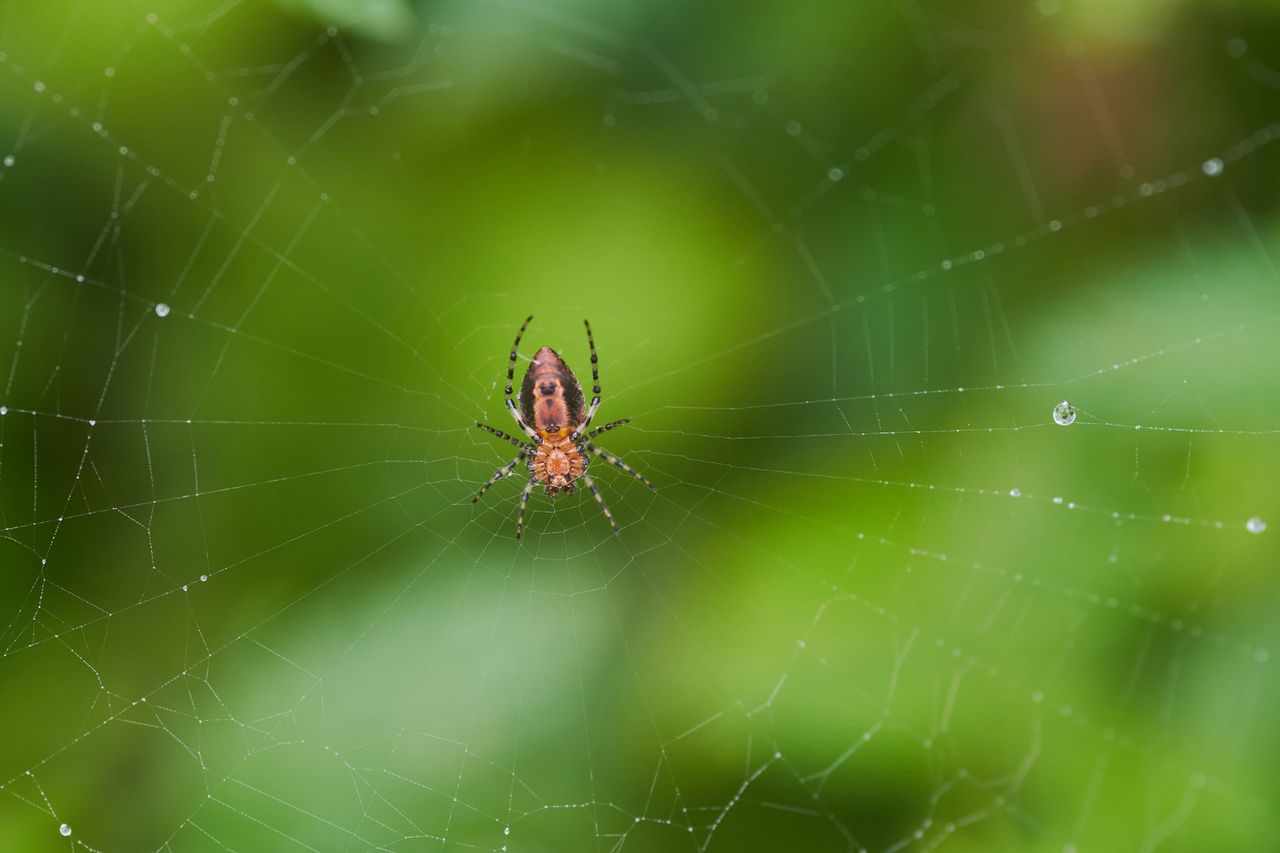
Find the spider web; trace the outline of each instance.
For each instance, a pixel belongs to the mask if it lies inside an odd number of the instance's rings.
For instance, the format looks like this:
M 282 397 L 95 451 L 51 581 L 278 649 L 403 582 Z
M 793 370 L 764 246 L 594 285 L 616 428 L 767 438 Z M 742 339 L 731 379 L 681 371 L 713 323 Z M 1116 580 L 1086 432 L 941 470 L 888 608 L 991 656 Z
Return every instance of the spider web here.
M 2 712 L 0 832 L 8 849 L 613 850 L 1274 847 L 1275 545 L 1277 271 L 1273 254 L 1278 74 L 1248 32 L 1249 10 L 1068 14 L 1053 1 L 960 17 L 914 3 L 800 19 L 781 9 L 729 22 L 516 4 L 411 8 L 381 2 L 352 18 L 324 5 L 229 2 L 98 8 L 88 3 L 0 12 L 0 580 Z M 600 463 L 592 470 L 623 532 L 615 538 L 589 494 L 531 501 L 525 542 L 513 542 L 519 481 L 498 483 L 474 509 L 469 499 L 511 448 L 469 427 L 477 419 L 511 430 L 501 399 L 509 341 L 532 310 L 521 361 L 545 342 L 584 374 L 583 316 L 595 327 L 605 399 L 598 420 L 634 420 L 598 440 L 656 482 L 656 493 Z M 1092 25 L 1146 33 L 1130 68 Z

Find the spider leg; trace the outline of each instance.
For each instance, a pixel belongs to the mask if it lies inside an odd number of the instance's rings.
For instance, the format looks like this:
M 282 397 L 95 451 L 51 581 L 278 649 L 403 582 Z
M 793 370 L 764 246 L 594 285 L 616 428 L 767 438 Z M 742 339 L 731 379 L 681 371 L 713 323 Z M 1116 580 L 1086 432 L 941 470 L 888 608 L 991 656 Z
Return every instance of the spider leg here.
M 620 528 L 606 504 L 596 485 L 589 475 L 584 472 L 581 477 L 586 483 L 596 501 L 599 505 L 610 524 L 615 534 L 620 533 Z
M 630 418 L 624 418 L 601 426 L 594 429 L 585 436 L 585 441 L 589 441 L 596 436 L 616 428 L 630 423 Z
M 526 454 L 522 451 L 515 459 L 501 468 L 484 484 L 473 498 L 471 503 L 474 505 L 490 488 L 513 470 L 520 462 L 524 460 Z
M 618 457 L 606 451 L 600 449 L 587 442 L 584 446 L 593 454 L 603 459 L 641 482 L 651 490 L 656 491 L 656 489 L 652 482 L 628 465 Z
M 506 407 L 520 429 L 533 441 L 539 441 L 539 437 L 536 431 L 528 425 L 520 414 L 515 404 L 511 399 L 506 399 Z
M 523 491 L 520 498 L 516 535 L 515 537 L 517 541 L 521 540 L 525 524 L 525 511 L 531 494 L 538 482 L 531 476 Z
M 496 436 L 524 450 L 528 447 L 525 443 L 502 431 L 480 422 L 476 422 L 475 426 Z
M 583 422 L 571 433 L 570 440 L 576 442 L 581 433 L 589 426 L 601 402 L 601 391 L 598 370 L 598 358 L 589 321 L 584 319 L 584 325 L 588 339 L 590 351 L 590 358 L 593 380 L 593 397 Z
M 505 405 L 519 427 L 529 438 L 538 441 L 538 434 L 525 422 L 512 398 L 515 366 L 517 361 L 517 352 L 520 341 L 529 324 L 533 318 L 533 315 L 529 315 L 519 329 L 510 353 L 505 390 Z

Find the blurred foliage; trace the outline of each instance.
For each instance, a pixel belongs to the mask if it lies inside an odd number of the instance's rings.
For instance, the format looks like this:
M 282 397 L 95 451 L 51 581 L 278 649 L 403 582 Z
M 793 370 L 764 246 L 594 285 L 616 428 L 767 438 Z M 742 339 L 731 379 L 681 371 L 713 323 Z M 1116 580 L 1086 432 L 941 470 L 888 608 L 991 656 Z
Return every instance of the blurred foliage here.
M 358 5 L 338 0 L 278 0 L 280 6 L 287 10 L 303 10 L 310 14 L 316 25 L 333 26 L 358 36 L 390 41 L 399 40 L 413 31 L 414 17 L 410 4 L 402 0 L 366 0 Z
M 1270 849 L 1280 843 L 1271 773 L 1277 762 L 1277 495 L 1276 198 L 1280 29 L 1262 2 L 805 3 L 801 4 L 448 3 L 162 0 L 153 4 L 9 4 L 0 9 L 0 577 L 1 846 L 5 849 L 382 850 Z M 655 480 L 656 494 L 601 463 L 591 470 L 624 532 L 615 538 L 589 494 L 531 500 L 526 541 L 513 542 L 520 477 L 469 501 L 512 448 L 470 428 L 476 419 L 510 430 L 502 398 L 510 340 L 531 312 L 523 356 L 548 343 L 585 376 L 584 315 L 596 331 L 606 420 L 634 419 L 599 441 Z M 1081 413 L 1066 430 L 1049 419 L 1063 398 Z M 1250 516 L 1272 521 L 1265 536 L 1244 531 Z

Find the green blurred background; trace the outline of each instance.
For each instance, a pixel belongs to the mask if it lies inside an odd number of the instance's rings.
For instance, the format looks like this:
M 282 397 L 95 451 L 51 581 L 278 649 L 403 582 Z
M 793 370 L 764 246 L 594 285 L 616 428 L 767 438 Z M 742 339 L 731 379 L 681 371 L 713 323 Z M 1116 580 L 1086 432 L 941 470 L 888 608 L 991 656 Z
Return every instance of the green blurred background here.
M 1041 0 L 1033 3 L 343 3 L 332 0 L 67 3 L 0 6 L 0 847 L 9 850 L 1180 850 L 1280 847 L 1277 557 L 1280 359 L 1276 200 L 1280 124 L 1280 25 L 1265 2 Z M 500 483 L 473 509 L 469 499 L 512 449 L 469 427 L 477 418 L 510 430 L 501 395 L 511 338 L 533 312 L 520 363 L 545 343 L 585 370 L 584 316 L 599 344 L 604 420 L 635 419 L 599 441 L 654 479 L 656 494 L 604 465 L 594 472 L 623 532 L 615 538 L 589 495 L 532 499 L 525 542 L 513 541 L 520 480 Z M 1064 398 L 1079 411 L 1069 428 L 1050 418 Z

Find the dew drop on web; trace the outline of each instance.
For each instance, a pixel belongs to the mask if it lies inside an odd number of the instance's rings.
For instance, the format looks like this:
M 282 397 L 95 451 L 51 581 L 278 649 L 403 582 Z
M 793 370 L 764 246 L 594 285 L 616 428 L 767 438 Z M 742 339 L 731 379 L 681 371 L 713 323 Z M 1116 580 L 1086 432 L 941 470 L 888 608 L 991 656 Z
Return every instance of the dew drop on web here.
M 1053 419 L 1055 423 L 1061 426 L 1069 426 L 1075 421 L 1077 414 L 1075 407 L 1071 405 L 1068 401 L 1064 400 L 1055 406 L 1052 413 Z
M 1266 522 L 1257 515 L 1248 519 L 1245 526 L 1248 532 L 1255 534 L 1259 534 L 1265 531 L 1267 527 Z

